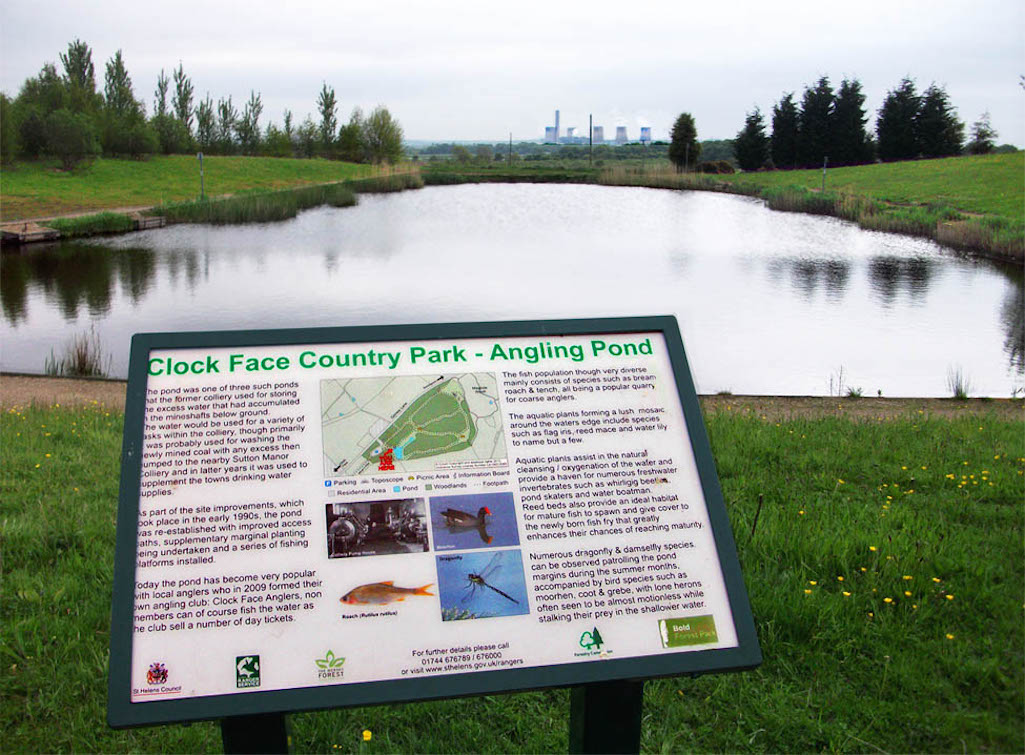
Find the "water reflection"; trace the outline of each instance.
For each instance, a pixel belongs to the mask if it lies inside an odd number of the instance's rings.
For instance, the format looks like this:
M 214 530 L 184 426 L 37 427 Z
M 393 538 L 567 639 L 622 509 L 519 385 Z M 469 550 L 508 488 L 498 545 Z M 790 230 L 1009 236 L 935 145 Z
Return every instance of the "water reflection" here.
M 676 313 L 688 341 L 701 389 L 746 392 L 825 392 L 825 378 L 842 363 L 854 379 L 894 395 L 942 395 L 944 386 L 922 387 L 955 360 L 972 366 L 972 379 L 990 386 L 991 395 L 1005 395 L 1006 370 L 1025 374 L 1025 296 L 1020 269 L 959 259 L 922 240 L 866 232 L 836 220 L 770 212 L 753 201 L 717 195 L 574 186 L 481 186 L 438 189 L 364 200 L 358 208 L 315 210 L 283 223 L 233 228 L 183 226 L 84 243 L 52 244 L 4 254 L 0 274 L 5 370 L 41 371 L 46 354 L 89 325 L 96 324 L 122 375 L 131 333 L 146 330 L 177 330 Z M 800 342 L 800 360 L 776 358 Z
M 912 303 L 919 304 L 923 303 L 934 275 L 935 262 L 929 259 L 919 258 L 904 259 L 896 257 L 876 257 L 869 262 L 869 278 L 872 284 L 873 290 L 882 304 L 887 307 L 893 304 L 899 293 L 904 292 Z
M 115 279 L 120 283 L 125 296 L 134 303 L 140 301 L 150 288 L 155 274 L 155 254 L 147 249 L 131 249 L 113 252 L 102 247 L 73 243 L 56 243 L 12 253 L 5 252 L 0 270 L 0 289 L 4 314 L 11 323 L 27 318 L 26 305 L 29 287 L 37 287 L 43 291 L 47 301 L 56 307 L 66 319 L 76 319 L 83 308 L 93 317 L 109 313 L 115 293 Z

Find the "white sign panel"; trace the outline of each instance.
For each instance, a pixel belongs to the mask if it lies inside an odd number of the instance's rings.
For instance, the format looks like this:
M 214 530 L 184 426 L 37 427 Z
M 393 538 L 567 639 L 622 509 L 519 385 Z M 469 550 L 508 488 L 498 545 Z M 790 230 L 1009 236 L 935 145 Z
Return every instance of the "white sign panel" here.
M 148 353 L 137 507 L 128 699 L 133 708 L 163 701 L 440 677 L 478 672 L 595 663 L 738 647 L 738 632 L 665 333 L 642 332 L 154 349 Z

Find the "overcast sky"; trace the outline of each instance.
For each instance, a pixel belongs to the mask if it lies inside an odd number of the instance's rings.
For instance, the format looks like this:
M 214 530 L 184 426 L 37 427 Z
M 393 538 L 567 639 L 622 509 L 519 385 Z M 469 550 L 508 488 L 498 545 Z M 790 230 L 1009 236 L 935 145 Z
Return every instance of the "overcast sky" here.
M 408 139 L 504 140 L 540 138 L 560 108 L 562 129 L 575 125 L 585 135 L 590 112 L 610 139 L 618 125 L 625 125 L 635 140 L 640 126 L 652 126 L 654 138 L 666 138 L 675 117 L 684 110 L 694 114 L 700 138 L 732 138 L 741 127 L 746 113 L 758 105 L 768 115 L 784 91 L 798 92 L 824 74 L 837 86 L 844 76 L 857 77 L 863 84 L 871 128 L 883 97 L 907 74 L 924 90 L 932 81 L 945 87 L 967 129 L 986 110 L 1002 141 L 1025 146 L 1025 94 L 1018 77 L 1025 72 L 1025 4 L 1019 0 L 967 2 L 924 0 L 694 3 L 566 1 L 489 3 L 440 1 L 398 2 L 180 0 L 152 5 L 120 0 L 69 3 L 52 0 L 4 0 L 0 14 L 0 89 L 13 97 L 25 81 L 79 37 L 92 47 L 98 87 L 102 89 L 104 63 L 121 48 L 138 97 L 150 107 L 158 73 L 183 63 L 199 97 L 232 95 L 239 110 L 253 88 L 263 96 L 263 127 L 270 119 L 279 123 L 286 107 L 300 120 L 312 112 L 323 81 L 335 88 L 343 123 L 354 105 L 368 110 L 382 103 L 400 120 Z

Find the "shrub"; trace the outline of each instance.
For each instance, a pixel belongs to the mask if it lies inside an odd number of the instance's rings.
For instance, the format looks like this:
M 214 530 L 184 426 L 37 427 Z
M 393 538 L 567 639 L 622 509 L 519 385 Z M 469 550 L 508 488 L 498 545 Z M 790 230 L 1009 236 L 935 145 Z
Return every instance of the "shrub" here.
M 65 170 L 69 170 L 84 159 L 98 154 L 100 150 L 89 118 L 81 113 L 75 113 L 63 108 L 55 111 L 45 118 L 44 131 L 47 151 L 59 158 Z

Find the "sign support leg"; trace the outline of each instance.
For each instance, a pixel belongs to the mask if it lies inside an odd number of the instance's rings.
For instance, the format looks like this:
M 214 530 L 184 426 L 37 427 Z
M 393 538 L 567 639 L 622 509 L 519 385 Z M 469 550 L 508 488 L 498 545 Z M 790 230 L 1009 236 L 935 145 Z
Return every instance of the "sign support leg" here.
M 228 717 L 221 719 L 221 726 L 223 749 L 226 754 L 245 753 L 255 753 L 278 754 L 291 752 L 291 738 L 286 715 L 279 713 L 269 713 Z
M 640 749 L 641 719 L 643 696 L 643 680 L 622 680 L 585 684 L 571 689 L 570 735 L 569 752 L 574 754 L 595 753 L 638 753 Z

